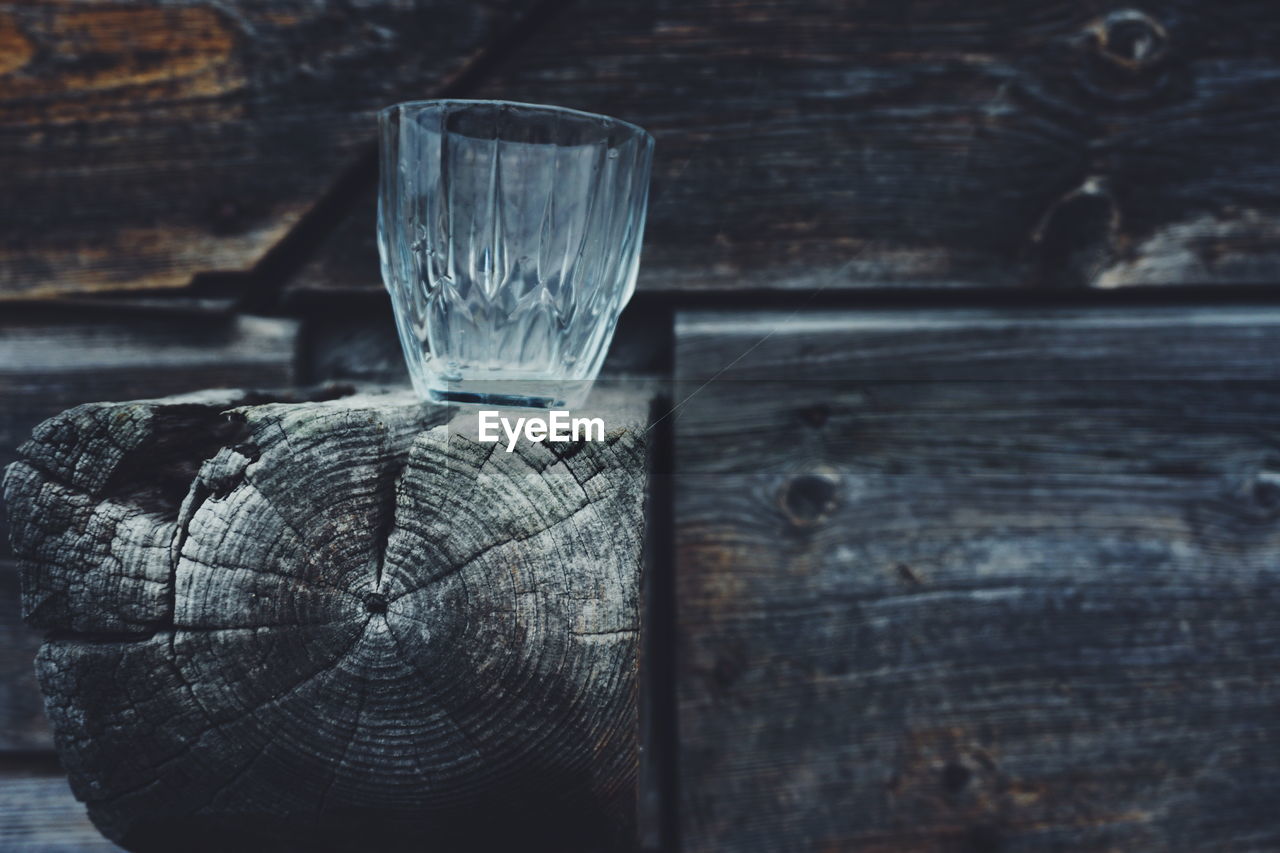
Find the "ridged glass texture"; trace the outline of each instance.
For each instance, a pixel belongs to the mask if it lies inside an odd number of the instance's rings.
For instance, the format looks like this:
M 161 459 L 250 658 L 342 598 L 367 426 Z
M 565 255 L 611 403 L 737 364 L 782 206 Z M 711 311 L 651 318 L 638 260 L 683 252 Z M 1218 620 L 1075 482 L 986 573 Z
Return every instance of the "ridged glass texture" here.
M 381 170 L 379 193 L 378 238 L 384 281 L 392 297 L 398 330 L 415 389 L 430 400 L 547 407 L 580 404 L 600 368 L 620 313 L 634 290 L 646 210 L 654 140 L 643 129 L 616 119 L 559 108 L 505 102 L 445 100 L 402 103 L 380 112 Z

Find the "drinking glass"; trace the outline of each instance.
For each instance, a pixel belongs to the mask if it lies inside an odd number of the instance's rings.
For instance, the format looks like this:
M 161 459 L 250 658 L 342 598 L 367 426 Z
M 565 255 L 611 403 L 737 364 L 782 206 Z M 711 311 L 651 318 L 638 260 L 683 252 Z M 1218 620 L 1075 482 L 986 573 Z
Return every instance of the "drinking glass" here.
M 445 402 L 545 408 L 580 405 L 601 366 L 620 313 L 634 291 L 647 203 L 654 139 L 640 127 L 617 119 L 563 108 L 498 101 L 433 100 L 402 103 L 380 111 L 381 162 L 378 213 L 378 239 L 384 282 L 391 296 L 398 330 L 414 387 L 423 399 Z

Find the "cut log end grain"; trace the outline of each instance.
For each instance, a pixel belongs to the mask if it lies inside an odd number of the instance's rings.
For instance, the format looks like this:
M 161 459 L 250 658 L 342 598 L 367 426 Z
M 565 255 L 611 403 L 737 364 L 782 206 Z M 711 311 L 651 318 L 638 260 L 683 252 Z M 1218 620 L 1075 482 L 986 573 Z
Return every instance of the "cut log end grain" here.
M 643 412 L 599 441 L 573 447 L 528 443 L 507 454 L 407 396 L 383 395 L 294 404 L 273 403 L 229 391 L 194 397 L 78 407 L 40 426 L 6 476 L 5 489 L 24 580 L 24 612 L 29 622 L 51 632 L 36 663 L 56 741 L 76 793 L 105 834 L 133 849 L 366 849 L 375 842 L 385 849 L 619 849 L 634 832 L 638 615 L 645 487 Z

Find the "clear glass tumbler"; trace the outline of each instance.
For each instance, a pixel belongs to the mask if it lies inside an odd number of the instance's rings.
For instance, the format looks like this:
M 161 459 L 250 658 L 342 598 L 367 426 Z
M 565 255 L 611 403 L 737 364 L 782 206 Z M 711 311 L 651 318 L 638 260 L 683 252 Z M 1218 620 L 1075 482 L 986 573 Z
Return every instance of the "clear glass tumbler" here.
M 654 140 L 644 129 L 621 120 L 562 108 L 496 101 L 435 100 L 401 103 L 380 112 L 381 167 L 378 213 L 378 237 L 383 277 L 392 299 L 399 334 L 415 389 L 429 401 L 546 408 L 580 405 L 601 366 L 620 313 L 634 291 L 647 203 Z

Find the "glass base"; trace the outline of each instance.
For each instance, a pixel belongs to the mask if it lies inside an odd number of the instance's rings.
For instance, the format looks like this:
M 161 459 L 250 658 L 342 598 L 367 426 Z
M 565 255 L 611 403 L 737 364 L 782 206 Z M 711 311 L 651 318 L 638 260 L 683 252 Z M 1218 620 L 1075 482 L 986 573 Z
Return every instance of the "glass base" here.
M 542 409 L 565 408 L 565 401 L 553 397 L 454 390 L 442 390 L 433 388 L 428 391 L 431 401 L 439 403 L 469 405 L 498 408 L 523 408 Z

